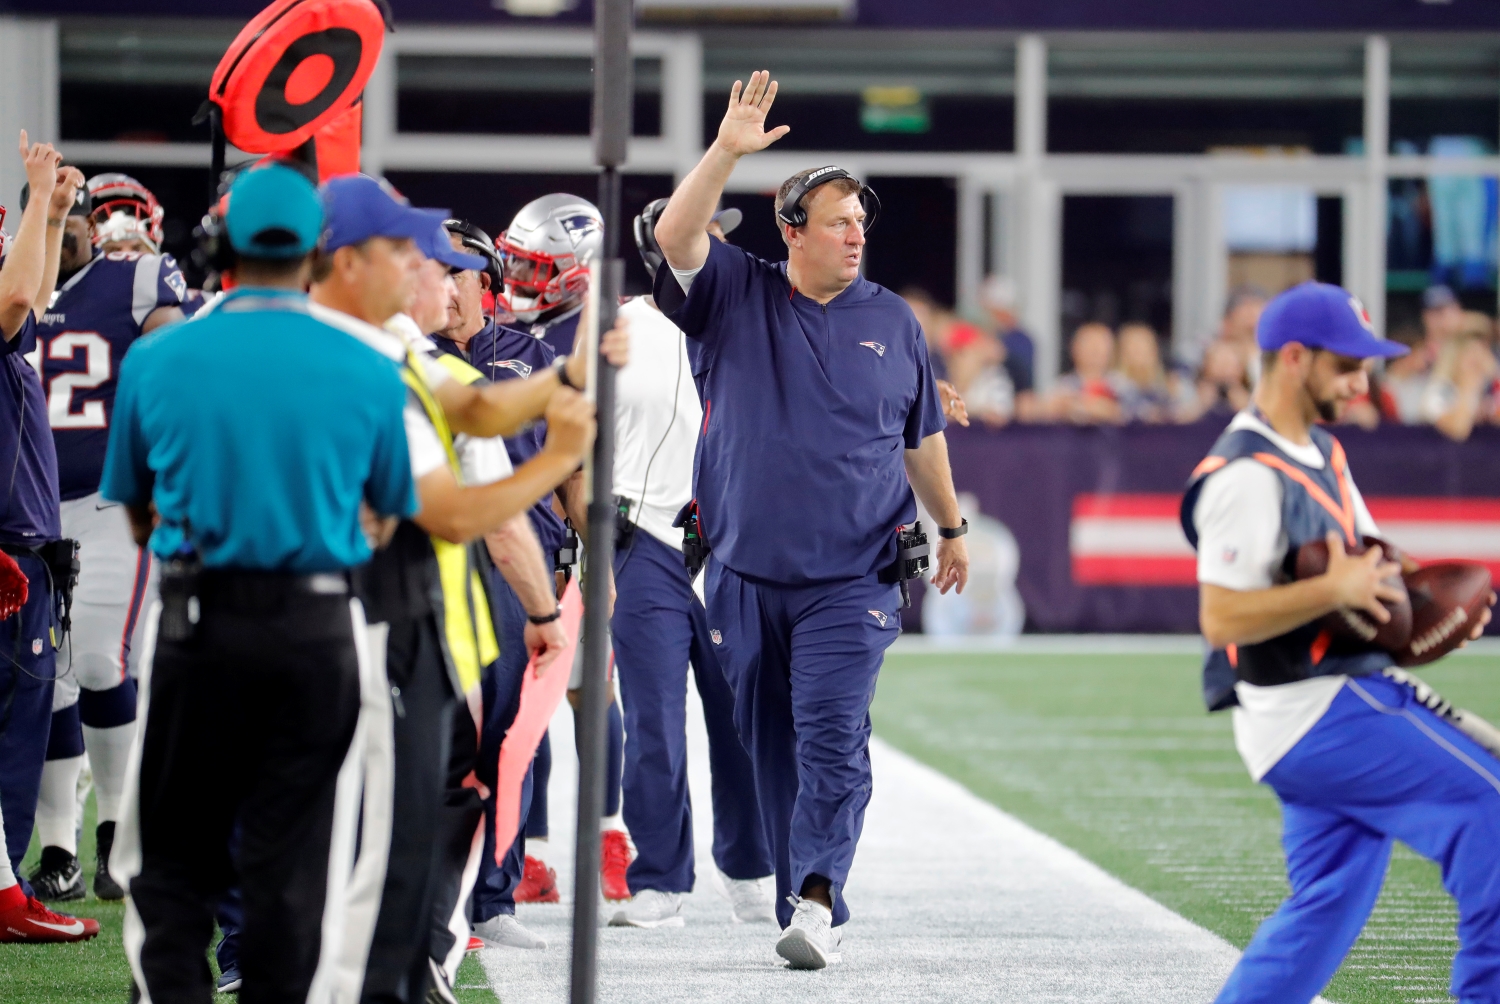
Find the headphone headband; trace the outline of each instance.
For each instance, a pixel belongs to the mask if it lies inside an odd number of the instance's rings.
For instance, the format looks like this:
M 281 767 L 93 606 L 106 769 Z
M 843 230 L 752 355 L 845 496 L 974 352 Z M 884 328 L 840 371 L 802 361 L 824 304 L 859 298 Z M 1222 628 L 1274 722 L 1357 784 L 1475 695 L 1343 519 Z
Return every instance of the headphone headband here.
M 806 197 L 817 187 L 836 180 L 845 179 L 856 181 L 859 185 L 858 196 L 866 214 L 862 230 L 867 234 L 874 226 L 880 207 L 880 202 L 873 189 L 834 164 L 811 171 L 807 176 L 798 180 L 788 192 L 777 215 L 781 222 L 794 228 L 807 224 L 807 213 L 802 204 Z

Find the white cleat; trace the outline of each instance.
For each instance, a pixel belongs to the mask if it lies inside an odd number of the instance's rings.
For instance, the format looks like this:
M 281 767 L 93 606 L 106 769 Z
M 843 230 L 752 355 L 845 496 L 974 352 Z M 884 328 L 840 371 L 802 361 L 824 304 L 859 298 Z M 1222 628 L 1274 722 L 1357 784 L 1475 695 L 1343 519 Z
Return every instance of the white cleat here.
M 755 879 L 732 879 L 715 868 L 719 891 L 730 901 L 733 923 L 772 923 L 776 922 L 772 885 L 775 876 Z
M 489 948 L 506 947 L 533 950 L 545 949 L 547 945 L 546 941 L 523 926 L 514 915 L 501 914 L 488 920 L 473 925 L 472 932 Z
M 804 970 L 818 970 L 841 960 L 840 953 L 836 952 L 841 936 L 831 925 L 832 914 L 828 908 L 808 899 L 799 899 L 796 904 L 791 922 L 783 932 L 776 945 L 777 954 L 787 960 L 789 969 Z
M 643 928 L 684 927 L 684 919 L 681 915 L 681 894 L 647 889 L 635 894 L 629 902 L 613 916 L 609 922 L 610 926 L 626 926 Z

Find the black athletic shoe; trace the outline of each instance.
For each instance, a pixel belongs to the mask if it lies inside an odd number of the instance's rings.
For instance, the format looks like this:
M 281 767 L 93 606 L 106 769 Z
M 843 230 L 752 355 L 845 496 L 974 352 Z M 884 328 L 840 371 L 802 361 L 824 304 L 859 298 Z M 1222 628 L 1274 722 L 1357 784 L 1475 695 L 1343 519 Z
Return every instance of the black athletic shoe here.
M 100 823 L 96 829 L 96 838 L 97 868 L 93 886 L 96 897 L 101 900 L 112 901 L 123 900 L 126 894 L 120 884 L 110 875 L 108 867 L 115 831 L 115 821 Z
M 57 846 L 47 846 L 43 849 L 38 867 L 28 878 L 34 888 L 36 897 L 42 901 L 53 902 L 83 899 L 87 893 L 81 867 L 77 856 Z

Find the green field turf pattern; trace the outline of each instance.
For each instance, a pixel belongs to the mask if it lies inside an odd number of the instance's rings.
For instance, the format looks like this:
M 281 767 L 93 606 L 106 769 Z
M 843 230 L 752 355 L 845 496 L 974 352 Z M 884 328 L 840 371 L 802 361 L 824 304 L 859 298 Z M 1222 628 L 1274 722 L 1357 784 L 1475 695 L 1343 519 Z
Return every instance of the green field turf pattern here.
M 1199 658 L 1181 655 L 900 654 L 888 656 L 873 711 L 876 733 L 1240 948 L 1287 893 L 1280 843 L 1280 810 L 1270 790 L 1251 781 L 1234 749 L 1228 715 L 1206 715 L 1199 694 Z M 1433 865 L 1398 844 L 1385 889 L 1367 928 L 1325 994 L 1340 1004 L 1446 1002 L 1456 914 Z M 1464 656 L 1430 668 L 1425 678 L 1457 704 L 1500 721 L 1500 658 Z

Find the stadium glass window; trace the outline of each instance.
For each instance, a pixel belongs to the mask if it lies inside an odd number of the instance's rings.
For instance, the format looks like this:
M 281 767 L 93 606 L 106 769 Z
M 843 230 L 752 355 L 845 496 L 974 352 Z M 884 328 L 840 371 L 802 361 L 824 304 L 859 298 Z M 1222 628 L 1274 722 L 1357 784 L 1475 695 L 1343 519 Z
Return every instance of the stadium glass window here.
M 1445 148 L 1453 148 L 1452 138 L 1467 137 L 1475 149 L 1492 154 L 1500 143 L 1500 40 L 1458 37 L 1395 38 L 1391 47 L 1391 152 L 1444 155 Z
M 590 133 L 593 86 L 591 59 L 585 56 L 489 56 L 401 55 L 397 63 L 397 131 L 404 132 L 508 135 L 538 135 L 585 136 Z M 661 59 L 636 58 L 633 135 L 654 136 L 661 135 Z
M 1338 154 L 1363 133 L 1363 45 L 1358 39 L 1203 35 L 1180 39 L 1119 35 L 1061 39 L 1050 45 L 1048 65 L 1048 150 L 1057 153 L 1194 154 L 1219 149 L 1245 148 Z
M 758 68 L 769 67 L 780 86 L 769 124 L 791 126 L 791 132 L 776 144 L 781 150 L 918 151 L 1008 152 L 1014 148 L 1014 38 L 989 32 L 896 34 L 855 30 L 788 31 L 767 29 L 704 33 L 704 142 L 716 135 L 731 85 Z
M 149 31 L 142 29 L 139 22 L 89 21 L 64 21 L 59 32 L 60 121 L 61 139 L 161 142 L 208 142 L 208 124 L 192 125 L 192 119 L 204 101 L 214 69 L 238 27 L 207 22 L 153 22 Z

